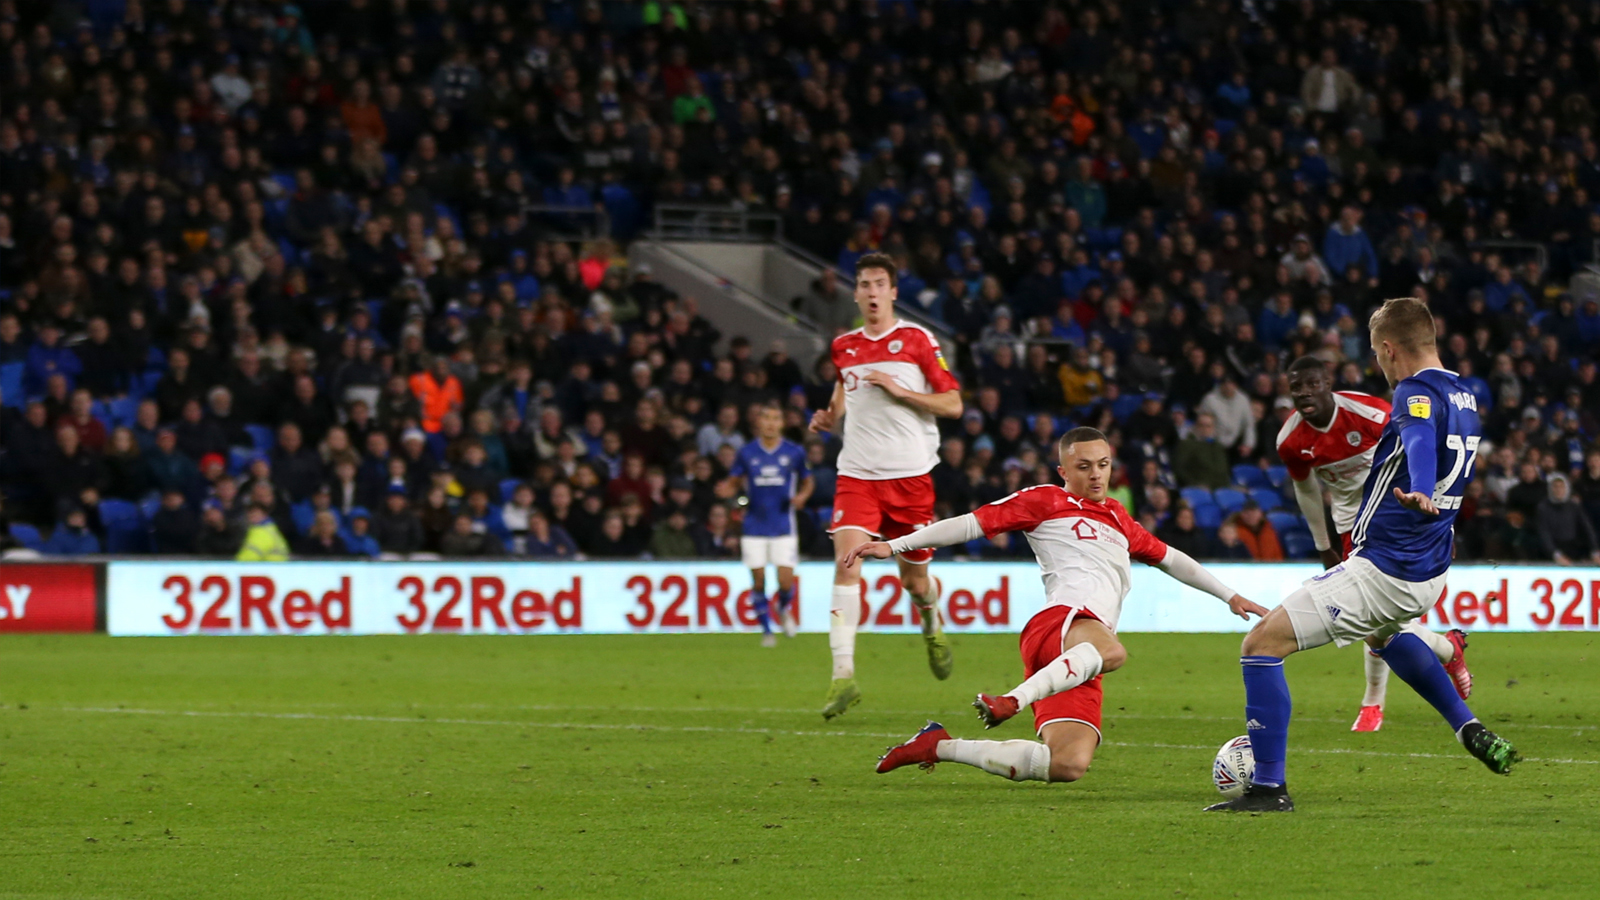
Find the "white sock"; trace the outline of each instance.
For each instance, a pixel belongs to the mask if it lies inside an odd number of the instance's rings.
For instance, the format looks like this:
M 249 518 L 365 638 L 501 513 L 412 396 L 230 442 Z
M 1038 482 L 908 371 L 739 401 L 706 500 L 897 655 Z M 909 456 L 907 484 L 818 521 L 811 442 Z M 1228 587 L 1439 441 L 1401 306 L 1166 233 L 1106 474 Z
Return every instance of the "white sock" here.
M 1059 657 L 1035 673 L 1006 695 L 1016 698 L 1021 706 L 1025 707 L 1039 700 L 1066 691 L 1090 680 L 1100 673 L 1102 666 L 1102 656 L 1090 642 L 1082 642 L 1070 648 Z
M 855 639 L 860 613 L 860 590 L 857 584 L 845 586 L 836 584 L 833 588 L 830 620 L 829 641 L 833 659 L 833 679 L 854 678 L 854 659 Z
M 1454 657 L 1455 647 L 1445 635 L 1430 630 L 1413 621 L 1404 627 L 1403 631 L 1413 634 L 1426 643 L 1439 659 L 1442 664 L 1447 663 Z
M 1363 645 L 1364 668 L 1366 677 L 1366 689 L 1362 702 L 1362 706 L 1384 706 L 1387 682 L 1391 671 L 1387 663 Z
M 922 632 L 925 636 L 937 633 L 939 629 L 939 616 L 937 608 L 938 596 L 937 590 L 930 586 L 929 592 L 925 596 L 919 597 L 913 596 L 913 600 L 918 608 Z
M 936 754 L 940 760 L 962 763 L 1014 781 L 1049 781 L 1050 751 L 1044 743 L 1026 740 L 994 741 L 980 740 L 944 740 L 936 745 Z

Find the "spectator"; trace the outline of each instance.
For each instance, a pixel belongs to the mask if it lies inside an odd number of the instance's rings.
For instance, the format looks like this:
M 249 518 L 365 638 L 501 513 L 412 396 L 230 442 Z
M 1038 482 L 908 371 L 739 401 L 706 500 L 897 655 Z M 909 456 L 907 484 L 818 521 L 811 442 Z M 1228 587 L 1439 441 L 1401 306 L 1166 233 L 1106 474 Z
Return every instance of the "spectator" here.
M 1167 522 L 1156 530 L 1156 535 L 1166 544 L 1183 552 L 1194 558 L 1209 558 L 1212 554 L 1212 542 L 1209 536 L 1197 526 L 1193 509 L 1183 504 Z
M 689 521 L 683 508 L 673 508 L 668 513 L 665 519 L 655 526 L 650 540 L 649 551 L 652 557 L 658 559 L 673 559 L 690 558 L 696 555 L 696 546 L 695 541 L 689 530 Z
M 385 497 L 383 509 L 372 524 L 372 534 L 383 554 L 406 556 L 423 551 L 425 540 L 421 522 L 409 506 L 406 490 L 403 486 L 394 486 L 389 489 Z
M 1251 558 L 1257 561 L 1283 561 L 1284 553 L 1275 529 L 1255 500 L 1250 500 L 1238 511 L 1225 520 L 1236 528 L 1239 541 L 1245 546 Z
M 1577 562 L 1600 563 L 1600 542 L 1597 538 L 1595 527 L 1580 505 L 1572 499 L 1568 477 L 1555 473 L 1548 480 L 1548 497 L 1538 505 L 1535 516 L 1538 537 L 1545 556 L 1560 565 L 1571 565 Z
M 82 507 L 74 505 L 67 508 L 60 521 L 49 537 L 40 548 L 40 553 L 47 556 L 64 556 L 98 554 L 101 548 L 98 538 L 87 529 L 87 517 Z
M 1214 419 L 1217 442 L 1232 453 L 1236 459 L 1248 457 L 1253 454 L 1256 442 L 1255 419 L 1250 403 L 1250 398 L 1240 391 L 1237 382 L 1232 374 L 1224 374 L 1217 386 L 1205 395 L 1196 411 L 1202 415 L 1208 414 Z
M 158 554 L 177 555 L 190 555 L 197 552 L 197 541 L 200 522 L 188 506 L 183 491 L 173 489 L 162 492 L 160 507 L 150 521 L 155 550 Z
M 246 521 L 247 529 L 236 559 L 243 562 L 275 562 L 288 560 L 290 553 L 288 544 L 273 519 L 271 506 L 253 501 L 246 510 Z
M 231 559 L 238 554 L 244 539 L 244 530 L 236 520 L 231 519 L 220 500 L 206 500 L 203 506 L 195 552 L 201 557 Z
M 371 514 L 364 507 L 356 507 L 350 511 L 347 518 L 348 528 L 340 534 L 346 554 L 368 558 L 378 558 L 382 551 L 376 539 L 370 532 Z
M 1174 474 L 1181 487 L 1201 486 L 1213 489 L 1226 486 L 1232 482 L 1226 450 L 1217 438 L 1215 419 L 1212 414 L 1203 412 L 1197 416 L 1193 434 L 1180 440 L 1174 454 Z
M 448 558 L 476 558 L 502 556 L 505 551 L 501 541 L 494 535 L 486 530 L 478 531 L 472 517 L 463 511 L 454 516 L 449 531 L 440 538 L 440 554 Z
M 560 526 L 552 525 L 550 520 L 543 510 L 535 508 L 529 513 L 524 555 L 534 559 L 571 560 L 579 558 L 578 549 L 571 536 Z
M 1225 521 L 1219 527 L 1216 541 L 1211 548 L 1211 556 L 1217 559 L 1239 561 L 1248 561 L 1254 559 L 1250 547 L 1241 540 L 1240 531 L 1237 525 L 1231 521 Z
M 731 558 L 737 555 L 738 545 L 738 536 L 731 530 L 727 508 L 721 504 L 714 504 L 709 509 L 704 522 L 697 526 L 692 532 L 696 547 L 696 554 L 702 558 L 713 559 Z

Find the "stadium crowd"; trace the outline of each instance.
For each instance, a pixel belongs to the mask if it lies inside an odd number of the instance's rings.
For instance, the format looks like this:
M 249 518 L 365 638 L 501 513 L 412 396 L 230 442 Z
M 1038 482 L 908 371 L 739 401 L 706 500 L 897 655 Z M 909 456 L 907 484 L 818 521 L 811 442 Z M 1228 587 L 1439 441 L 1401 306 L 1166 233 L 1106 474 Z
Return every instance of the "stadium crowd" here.
M 1340 388 L 1388 394 L 1365 345 L 1365 316 L 1384 297 L 1419 295 L 1437 312 L 1444 360 L 1472 383 L 1489 435 L 1459 528 L 1462 558 L 1600 560 L 1599 281 L 1588 272 L 1600 234 L 1595 84 L 1600 83 L 1600 5 L 1576 3 L 935 3 L 792 0 L 783 3 L 539 2 L 0 2 L 0 544 L 64 553 L 256 554 L 309 556 L 737 557 L 739 498 L 724 476 L 757 404 L 779 402 L 819 481 L 801 528 L 805 547 L 822 552 L 836 441 L 805 434 L 808 411 L 827 404 L 832 367 L 717 331 L 697 306 L 626 263 L 625 246 L 656 203 L 696 203 L 780 214 L 787 240 L 850 273 L 859 255 L 877 249 L 896 259 L 901 304 L 948 328 L 968 412 L 948 425 L 935 478 L 944 515 L 1051 478 L 1054 439 L 1072 422 L 1105 428 L 1122 458 L 1117 494 L 1159 536 L 1199 558 L 1314 556 L 1273 446 L 1292 407 L 1282 370 L 1306 353 L 1326 359 Z M 525 210 L 533 203 L 607 211 L 615 240 L 558 240 L 572 222 Z M 825 278 L 794 306 L 833 334 L 855 317 Z M 967 547 L 980 555 L 1027 554 L 1023 541 Z

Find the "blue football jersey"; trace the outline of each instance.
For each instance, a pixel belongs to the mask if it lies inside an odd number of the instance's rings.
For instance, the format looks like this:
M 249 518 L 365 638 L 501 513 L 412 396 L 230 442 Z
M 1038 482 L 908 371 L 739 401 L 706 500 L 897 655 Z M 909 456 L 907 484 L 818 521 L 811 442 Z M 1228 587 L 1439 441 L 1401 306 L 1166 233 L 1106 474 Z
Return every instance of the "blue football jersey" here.
M 745 477 L 749 505 L 743 522 L 743 534 L 754 537 L 776 537 L 796 534 L 791 500 L 801 480 L 809 475 L 803 448 L 787 440 L 781 440 L 775 449 L 767 451 L 758 439 L 744 444 L 738 452 L 730 474 Z
M 1468 483 L 1472 480 L 1481 433 L 1477 398 L 1455 373 L 1431 367 L 1401 381 L 1394 390 L 1391 416 L 1380 436 L 1352 535 L 1354 553 L 1372 562 L 1381 572 L 1406 581 L 1422 583 L 1447 571 L 1452 557 L 1454 522 Z M 1434 485 L 1412 485 L 1406 443 L 1432 447 L 1435 465 Z M 1430 515 L 1403 507 L 1392 493 L 1395 488 L 1407 493 L 1417 491 L 1429 492 L 1439 514 Z

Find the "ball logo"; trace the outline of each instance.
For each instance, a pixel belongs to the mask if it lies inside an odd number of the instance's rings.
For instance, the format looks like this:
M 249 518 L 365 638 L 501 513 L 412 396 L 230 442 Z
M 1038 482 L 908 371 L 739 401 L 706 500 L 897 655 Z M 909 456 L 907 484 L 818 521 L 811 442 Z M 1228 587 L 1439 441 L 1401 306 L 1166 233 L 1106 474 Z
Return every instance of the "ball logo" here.
M 1349 444 L 1354 447 L 1359 447 L 1361 440 L 1361 436 L 1359 432 L 1355 431 L 1351 431 L 1346 434 L 1346 439 Z
M 833 515 L 833 521 L 838 522 L 842 517 L 843 513 L 843 509 L 835 509 Z
M 888 345 L 888 349 L 891 354 L 898 354 L 903 348 L 903 342 L 897 339 L 892 341 Z

